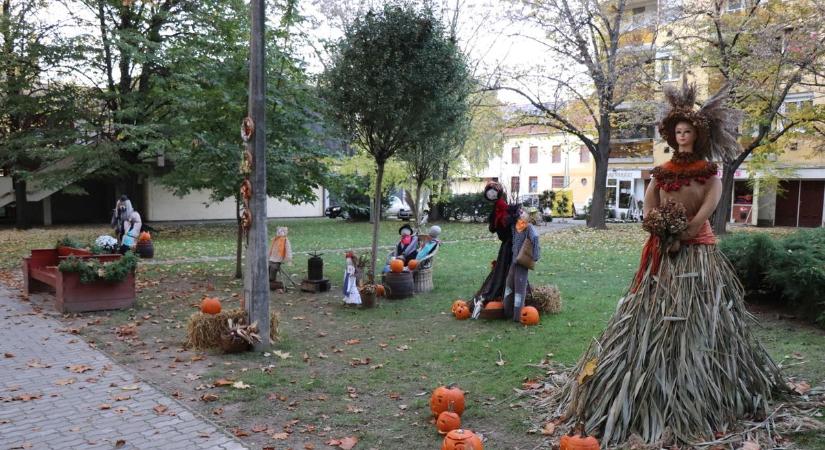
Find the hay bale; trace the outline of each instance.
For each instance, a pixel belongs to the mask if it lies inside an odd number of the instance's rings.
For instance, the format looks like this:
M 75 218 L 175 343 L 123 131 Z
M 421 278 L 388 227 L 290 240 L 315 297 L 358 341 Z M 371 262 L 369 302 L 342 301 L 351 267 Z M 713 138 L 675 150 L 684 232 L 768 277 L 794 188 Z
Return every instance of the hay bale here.
M 206 314 L 199 312 L 193 313 L 190 317 L 187 324 L 187 346 L 197 349 L 215 348 L 220 347 L 221 335 L 228 333 L 228 319 L 232 319 L 233 322 L 246 321 L 246 312 L 240 308 L 234 310 L 224 310 L 217 314 Z M 270 317 L 270 341 L 278 341 L 279 313 L 272 311 Z
M 536 307 L 540 312 L 550 314 L 557 314 L 561 312 L 562 308 L 562 301 L 559 289 L 556 285 L 545 285 L 532 288 L 531 296 L 529 294 L 526 302 L 527 305 Z

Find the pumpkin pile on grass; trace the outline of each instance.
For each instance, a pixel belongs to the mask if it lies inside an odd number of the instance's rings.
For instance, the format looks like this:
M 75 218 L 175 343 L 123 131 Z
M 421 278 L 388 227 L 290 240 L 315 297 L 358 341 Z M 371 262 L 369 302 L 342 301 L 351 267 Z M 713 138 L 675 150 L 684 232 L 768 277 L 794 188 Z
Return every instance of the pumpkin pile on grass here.
M 533 287 L 530 293 L 528 293 L 526 300 L 526 304 L 535 307 L 539 312 L 550 314 L 557 314 L 561 312 L 562 308 L 562 301 L 559 289 L 556 285 L 544 285 L 542 286 Z
M 438 433 L 446 435 L 442 445 L 442 449 L 462 449 L 473 448 L 477 450 L 483 450 L 482 440 L 470 430 L 461 429 L 461 416 L 465 409 L 465 401 L 464 392 L 454 385 L 436 387 L 431 396 L 430 403 L 431 412 L 436 419 L 435 422 Z M 467 305 L 458 305 L 464 307 Z
M 196 349 L 204 349 L 221 347 L 221 336 L 229 332 L 228 322 L 230 318 L 234 323 L 246 319 L 247 315 L 245 311 L 241 309 L 235 309 L 212 314 L 208 314 L 197 312 L 191 315 L 187 324 L 187 346 Z M 279 317 L 278 313 L 273 311 L 270 315 L 270 340 L 275 342 L 278 338 L 278 333 Z
M 463 300 L 455 300 L 451 308 L 451 311 L 456 319 L 461 320 L 466 320 L 471 316 L 471 312 L 469 304 Z

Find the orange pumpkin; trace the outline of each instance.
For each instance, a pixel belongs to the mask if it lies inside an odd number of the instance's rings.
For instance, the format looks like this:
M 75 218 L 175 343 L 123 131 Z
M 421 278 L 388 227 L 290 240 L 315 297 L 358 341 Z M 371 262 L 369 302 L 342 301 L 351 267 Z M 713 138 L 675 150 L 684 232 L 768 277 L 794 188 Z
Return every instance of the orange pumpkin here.
M 139 235 L 138 241 L 141 242 L 151 241 L 151 236 L 149 232 L 145 231 L 142 231 Z
M 392 272 L 398 273 L 402 272 L 404 268 L 404 264 L 402 260 L 398 259 L 393 259 L 390 263 L 390 268 Z
M 459 305 L 455 308 L 454 313 L 455 318 L 459 320 L 463 320 L 467 319 L 471 316 L 471 312 L 468 306 L 466 304 L 464 305 Z
M 560 438 L 560 450 L 599 450 L 600 446 L 599 441 L 595 438 L 591 436 L 582 436 L 581 434 L 574 435 L 565 435 Z
M 538 311 L 535 307 L 531 306 L 526 306 L 522 308 L 520 316 L 520 322 L 524 325 L 535 325 L 539 323 L 540 316 Z
M 449 432 L 445 438 L 442 445 L 442 450 L 483 450 L 483 445 L 481 439 L 470 430 L 457 429 Z
M 380 284 L 376 284 L 375 286 L 374 284 L 375 291 L 375 295 L 379 297 L 383 297 L 385 293 L 385 288 L 384 286 Z
M 460 428 L 461 424 L 461 420 L 460 416 L 456 413 L 450 410 L 443 412 L 439 414 L 436 423 L 438 433 L 442 434 L 446 434 L 451 431 Z
M 465 404 L 464 392 L 460 388 L 453 386 L 440 386 L 434 390 L 430 400 L 431 411 L 436 418 L 443 412 L 451 410 L 460 416 L 464 412 Z
M 451 312 L 455 313 L 456 308 L 461 305 L 468 306 L 468 304 L 466 301 L 459 299 L 454 301 L 451 307 Z
M 215 297 L 203 297 L 200 307 L 202 312 L 208 314 L 217 314 L 221 312 L 221 304 L 219 299 Z
M 411 259 L 407 264 L 409 270 L 414 270 L 416 269 L 418 265 L 418 261 L 415 259 Z
M 487 303 L 482 310 L 479 316 L 484 319 L 502 319 L 505 317 L 504 310 L 504 306 L 502 301 L 492 300 Z

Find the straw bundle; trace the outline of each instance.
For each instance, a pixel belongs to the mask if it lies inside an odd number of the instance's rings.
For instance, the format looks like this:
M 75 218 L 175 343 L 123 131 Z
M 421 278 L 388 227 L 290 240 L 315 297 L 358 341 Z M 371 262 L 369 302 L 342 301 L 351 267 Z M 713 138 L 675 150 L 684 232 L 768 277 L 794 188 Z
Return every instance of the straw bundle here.
M 529 306 L 533 306 L 543 313 L 552 314 L 557 314 L 561 312 L 562 308 L 562 301 L 559 289 L 556 285 L 543 285 L 545 286 L 532 287 L 530 292 L 527 297 L 526 304 Z
M 221 336 L 229 332 L 228 321 L 230 318 L 235 323 L 246 320 L 246 312 L 241 309 L 237 309 L 219 312 L 218 314 L 206 314 L 198 312 L 191 315 L 187 324 L 187 346 L 198 349 L 215 348 L 221 346 Z M 278 313 L 273 311 L 270 316 L 270 340 L 275 342 L 278 338 L 278 333 L 279 317 Z
M 572 423 L 583 420 L 587 433 L 600 436 L 603 446 L 625 443 L 632 434 L 637 434 L 647 443 L 658 442 L 670 434 L 676 442 L 686 443 L 713 440 L 715 432 L 728 430 L 738 419 L 745 417 L 765 417 L 772 390 L 781 385 L 779 370 L 763 348 L 749 333 L 749 323 L 754 319 L 743 307 L 743 290 L 727 260 L 715 246 L 692 245 L 681 248 L 674 256 L 663 255 L 658 274 L 652 274 L 649 265 L 638 291 L 626 294 L 601 336 L 593 342 L 574 369 L 568 382 L 543 404 L 554 415 Z

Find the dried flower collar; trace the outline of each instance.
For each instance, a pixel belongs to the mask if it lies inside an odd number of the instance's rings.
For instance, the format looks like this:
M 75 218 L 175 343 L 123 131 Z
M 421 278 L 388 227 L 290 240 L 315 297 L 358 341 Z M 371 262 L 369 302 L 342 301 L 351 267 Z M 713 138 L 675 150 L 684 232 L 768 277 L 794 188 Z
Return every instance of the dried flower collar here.
M 658 187 L 668 192 L 677 191 L 683 186 L 689 185 L 693 181 L 703 184 L 718 172 L 717 164 L 703 159 L 700 154 L 694 153 L 676 152 L 670 161 L 653 169 L 651 176 L 655 178 Z

